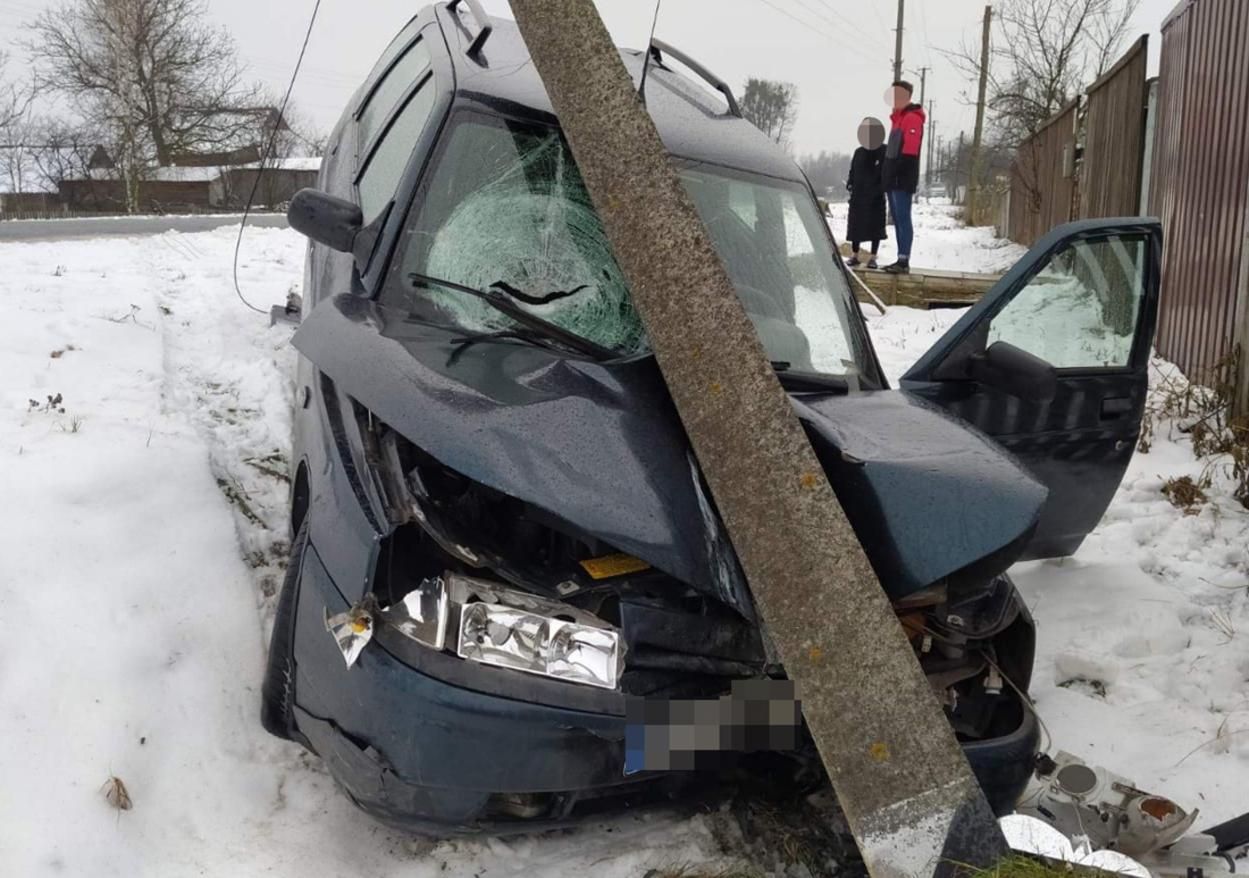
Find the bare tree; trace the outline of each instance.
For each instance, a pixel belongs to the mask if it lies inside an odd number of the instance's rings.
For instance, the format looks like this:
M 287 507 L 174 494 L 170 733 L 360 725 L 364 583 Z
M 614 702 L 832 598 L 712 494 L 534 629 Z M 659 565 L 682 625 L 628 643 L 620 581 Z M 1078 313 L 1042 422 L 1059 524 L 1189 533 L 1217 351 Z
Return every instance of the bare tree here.
M 59 189 L 66 180 L 85 179 L 90 176 L 90 163 L 93 152 L 105 139 L 102 135 L 85 124 L 75 124 L 58 117 L 41 117 L 32 122 L 32 139 L 35 144 L 31 153 L 33 164 L 41 181 L 48 189 Z
M 993 139 L 1000 145 L 1012 149 L 1035 133 L 1062 108 L 1073 101 L 1084 87 L 1108 69 L 1122 47 L 1132 17 L 1140 0 L 1005 0 L 995 7 L 995 31 L 990 58 L 988 104 Z M 971 78 L 979 78 L 980 56 L 978 48 L 966 47 L 947 55 Z
M 31 26 L 27 49 L 34 63 L 38 88 L 67 96 L 84 119 L 110 133 L 119 154 L 115 156 L 130 182 L 150 163 L 169 164 L 178 153 L 231 149 L 253 121 L 230 110 L 255 103 L 257 90 L 245 84 L 230 35 L 206 23 L 206 0 L 72 0 L 41 14 Z
M 743 116 L 778 144 L 787 145 L 789 136 L 797 119 L 798 103 L 797 87 L 793 84 L 751 77 L 747 81 L 740 104 Z

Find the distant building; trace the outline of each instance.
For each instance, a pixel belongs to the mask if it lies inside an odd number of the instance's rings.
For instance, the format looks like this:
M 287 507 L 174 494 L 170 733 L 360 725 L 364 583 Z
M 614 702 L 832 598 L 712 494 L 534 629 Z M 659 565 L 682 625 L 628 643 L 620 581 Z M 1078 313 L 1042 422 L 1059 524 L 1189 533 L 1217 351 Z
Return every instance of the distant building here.
M 197 165 L 162 167 L 154 169 L 138 185 L 138 205 L 140 211 L 165 213 L 183 211 L 229 210 L 243 208 L 256 185 L 254 206 L 264 208 L 278 207 L 286 203 L 301 188 L 315 186 L 320 164 L 319 157 L 278 159 L 266 163 L 259 184 L 255 182 L 260 169 L 259 163 L 254 161 L 235 165 Z M 110 161 L 107 165 L 90 170 L 85 178 L 64 180 L 59 186 L 59 198 L 66 210 L 77 212 L 125 212 L 127 204 L 125 183 Z

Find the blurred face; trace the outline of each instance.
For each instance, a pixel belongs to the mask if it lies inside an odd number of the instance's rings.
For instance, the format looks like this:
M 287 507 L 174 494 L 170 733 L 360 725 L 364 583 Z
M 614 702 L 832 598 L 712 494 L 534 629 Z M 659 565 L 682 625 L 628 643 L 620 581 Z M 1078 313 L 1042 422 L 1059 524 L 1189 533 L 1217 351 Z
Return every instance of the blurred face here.
M 912 94 L 900 86 L 892 86 L 885 92 L 885 102 L 892 110 L 899 110 L 904 108 L 910 104 L 912 99 Z
M 867 149 L 878 149 L 885 141 L 885 130 L 883 124 L 880 120 L 870 117 L 863 120 L 858 129 L 858 138 L 860 145 Z

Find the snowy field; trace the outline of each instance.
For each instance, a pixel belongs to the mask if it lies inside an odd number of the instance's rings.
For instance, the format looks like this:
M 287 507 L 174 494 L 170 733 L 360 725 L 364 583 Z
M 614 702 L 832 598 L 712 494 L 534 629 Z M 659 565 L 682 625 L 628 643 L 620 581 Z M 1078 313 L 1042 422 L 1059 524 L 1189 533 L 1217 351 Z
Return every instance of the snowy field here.
M 356 811 L 311 757 L 264 734 L 257 720 L 262 661 L 287 535 L 284 528 L 291 400 L 292 332 L 241 306 L 229 283 L 232 231 L 121 239 L 0 245 L 0 297 L 7 314 L 0 331 L 0 481 L 7 501 L 0 537 L 0 607 L 10 644 L 0 658 L 0 777 L 0 874 L 19 876 L 582 876 L 639 878 L 651 868 L 731 864 L 733 830 L 720 815 L 625 817 L 552 838 L 427 843 L 389 832 Z M 1162 497 L 1163 479 L 1200 470 L 1184 438 L 1162 424 L 1151 454 L 1137 457 L 1103 524 L 1074 560 L 1021 566 L 1015 575 L 1039 623 L 1040 648 L 1033 692 L 1055 744 L 1203 811 L 1202 825 L 1235 816 L 1249 800 L 1249 517 L 1218 484 L 1201 513 L 1185 517 Z M 958 230 L 947 210 L 923 210 L 915 264 L 975 271 L 1003 270 L 1019 253 L 982 230 Z M 261 308 L 281 302 L 302 279 L 303 242 L 293 231 L 249 230 L 240 274 L 245 292 Z M 885 368 L 898 376 L 959 314 L 898 309 L 869 319 Z M 118 813 L 105 798 L 111 775 L 124 781 L 134 808 Z
M 991 227 L 967 229 L 962 225 L 948 199 L 935 199 L 930 203 L 919 198 L 913 206 L 913 220 L 916 232 L 911 262 L 915 270 L 931 268 L 972 273 L 1000 274 L 1008 269 L 1027 251 L 1009 240 L 995 238 Z M 846 241 L 848 203 L 831 203 L 829 224 L 838 242 Z M 886 228 L 890 238 L 882 243 L 878 259 L 881 266 L 894 262 L 897 252 L 893 226 Z M 864 261 L 871 248 L 869 242 L 863 245 Z

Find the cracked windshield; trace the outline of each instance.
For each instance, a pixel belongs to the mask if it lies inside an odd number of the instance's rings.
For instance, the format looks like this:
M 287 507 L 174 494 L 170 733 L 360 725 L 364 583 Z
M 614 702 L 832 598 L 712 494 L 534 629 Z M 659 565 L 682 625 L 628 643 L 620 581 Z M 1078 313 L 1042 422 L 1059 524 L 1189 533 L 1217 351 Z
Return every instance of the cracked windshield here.
M 501 294 L 534 315 L 624 356 L 649 350 L 641 323 L 629 300 L 628 289 L 565 141 L 551 128 L 473 118 L 458 124 L 418 198 L 418 208 L 393 276 L 382 298 L 383 305 L 405 309 L 415 318 L 456 326 L 471 332 L 500 333 L 517 327 L 511 318 L 481 300 L 454 289 L 411 278 L 413 274 Z M 801 185 L 701 165 L 682 169 L 682 177 L 771 359 L 794 370 L 858 376 L 862 362 L 847 316 L 853 300 L 842 275 L 835 269 L 819 212 Z

